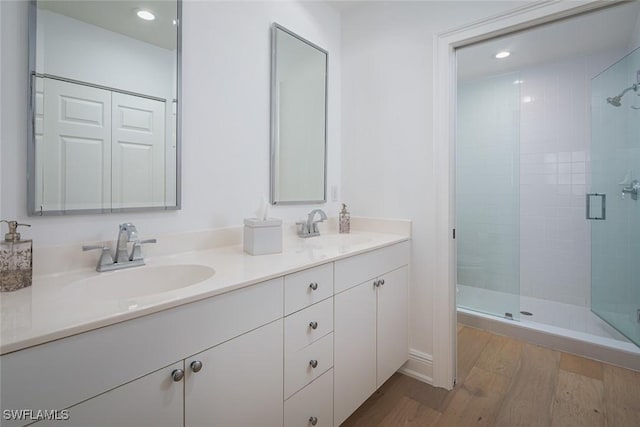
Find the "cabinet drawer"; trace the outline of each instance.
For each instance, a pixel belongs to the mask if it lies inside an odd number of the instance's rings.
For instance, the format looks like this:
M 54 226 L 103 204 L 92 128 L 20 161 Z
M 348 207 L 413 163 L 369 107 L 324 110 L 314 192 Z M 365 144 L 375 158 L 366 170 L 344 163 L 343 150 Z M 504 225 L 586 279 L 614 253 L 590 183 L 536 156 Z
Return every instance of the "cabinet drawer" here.
M 402 242 L 393 245 L 341 260 L 335 262 L 335 292 L 336 294 L 345 290 L 408 264 L 409 262 L 409 242 Z
M 285 391 L 284 395 L 285 399 L 289 398 L 291 395 L 328 370 L 333 367 L 333 333 L 330 334 L 293 354 L 285 356 Z M 316 368 L 312 367 L 311 361 L 317 362 Z
M 315 427 L 333 427 L 333 369 L 330 369 L 297 393 L 284 402 L 284 427 L 308 427 L 312 425 L 311 422 L 312 417 L 316 419 Z
M 314 342 L 333 331 L 333 298 L 327 298 L 327 299 L 295 313 L 285 318 L 285 354 L 291 354 Z M 312 322 L 316 328 L 312 328 Z
M 333 295 L 333 262 L 323 265 L 285 276 L 284 282 L 285 284 L 285 316 L 310 305 L 323 300 Z

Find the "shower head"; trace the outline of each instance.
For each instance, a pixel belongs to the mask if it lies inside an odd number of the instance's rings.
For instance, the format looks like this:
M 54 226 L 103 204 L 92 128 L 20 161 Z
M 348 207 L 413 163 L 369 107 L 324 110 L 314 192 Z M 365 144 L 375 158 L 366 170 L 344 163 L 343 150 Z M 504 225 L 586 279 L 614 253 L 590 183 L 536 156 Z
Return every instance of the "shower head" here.
M 621 100 L 624 95 L 629 91 L 632 90 L 636 93 L 640 84 L 633 84 L 633 85 L 625 89 L 618 95 L 613 97 L 609 97 L 606 99 L 607 103 L 608 103 L 616 107 L 620 107 L 621 105 Z

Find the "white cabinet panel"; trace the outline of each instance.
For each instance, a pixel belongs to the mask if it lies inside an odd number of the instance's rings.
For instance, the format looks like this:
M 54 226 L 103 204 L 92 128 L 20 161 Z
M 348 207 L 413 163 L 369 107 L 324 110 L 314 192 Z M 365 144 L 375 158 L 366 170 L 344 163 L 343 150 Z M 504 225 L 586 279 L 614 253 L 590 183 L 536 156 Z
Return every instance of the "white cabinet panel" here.
M 284 402 L 284 427 L 307 427 L 311 426 L 311 419 L 315 417 L 316 421 L 315 427 L 333 427 L 333 370 L 331 369 Z
M 283 309 L 283 278 L 272 280 L 161 312 L 51 342 L 0 356 L 2 370 L 2 409 L 22 408 L 26 409 L 65 408 L 149 373 L 156 369 L 199 352 L 282 317 Z M 282 331 L 279 332 L 280 352 L 282 352 Z M 5 392 L 6 384 L 11 384 L 11 393 Z M 47 369 L 33 369 L 34 365 Z
M 157 371 L 69 408 L 69 419 L 65 421 L 42 421 L 34 424 L 39 427 L 51 426 L 86 427 L 141 426 L 168 427 L 180 427 L 183 423 L 183 381 L 175 382 L 171 377 L 171 373 L 176 369 L 183 369 L 183 361 Z
M 333 298 L 328 299 L 297 312 L 285 318 L 285 354 L 290 354 L 295 352 L 333 331 Z
M 323 300 L 333 295 L 333 262 L 323 265 L 285 276 L 285 315 L 288 315 L 296 311 L 315 303 Z
M 402 242 L 394 245 L 344 259 L 335 262 L 335 292 L 336 294 L 371 279 L 408 264 L 409 260 L 409 242 Z
M 228 426 L 250 426 L 281 427 L 283 423 L 283 406 L 282 402 L 283 390 L 283 321 L 280 319 L 204 352 L 185 359 L 186 374 L 185 381 L 185 427 Z M 192 372 L 190 366 L 193 361 L 202 361 L 202 369 L 198 372 Z
M 334 409 L 335 425 L 339 425 L 369 397 L 376 389 L 376 290 L 371 280 L 335 296 L 335 323 L 334 327 L 335 345 L 334 375 L 335 379 L 334 396 Z
M 285 355 L 284 398 L 287 399 L 294 393 L 325 372 L 333 366 L 333 334 L 329 334 L 319 340 L 295 353 L 289 355 Z M 312 365 L 311 361 L 315 362 L 315 367 Z
M 379 387 L 408 360 L 408 269 L 406 266 L 378 278 L 383 283 L 377 289 L 377 387 Z

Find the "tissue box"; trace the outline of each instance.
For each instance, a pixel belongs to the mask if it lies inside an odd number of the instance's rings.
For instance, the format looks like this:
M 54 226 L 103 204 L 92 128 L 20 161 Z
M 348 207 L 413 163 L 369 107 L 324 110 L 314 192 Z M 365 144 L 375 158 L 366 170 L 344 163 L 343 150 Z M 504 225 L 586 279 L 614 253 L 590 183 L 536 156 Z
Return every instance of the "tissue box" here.
M 254 218 L 244 219 L 244 251 L 252 255 L 260 255 L 278 253 L 282 252 L 282 219 L 269 218 L 265 220 L 261 220 Z

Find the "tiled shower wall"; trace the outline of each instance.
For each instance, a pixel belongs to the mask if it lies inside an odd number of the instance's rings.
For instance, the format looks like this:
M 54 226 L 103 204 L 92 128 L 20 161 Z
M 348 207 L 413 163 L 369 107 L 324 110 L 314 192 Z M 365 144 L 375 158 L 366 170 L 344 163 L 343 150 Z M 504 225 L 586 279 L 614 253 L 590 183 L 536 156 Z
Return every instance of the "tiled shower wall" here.
M 522 295 L 585 306 L 590 306 L 591 247 L 589 222 L 585 218 L 585 194 L 589 187 L 591 123 L 590 96 L 591 79 L 625 54 L 623 50 L 617 50 L 595 55 L 573 57 L 526 68 L 521 71 L 520 168 L 520 286 Z
M 526 67 L 513 73 L 460 83 L 458 99 L 456 226 L 460 233 L 458 244 L 458 283 L 527 296 L 584 306 L 590 306 L 591 284 L 591 253 L 590 226 L 585 217 L 585 195 L 589 186 L 591 122 L 590 95 L 591 79 L 626 53 L 622 48 L 597 54 L 577 56 Z M 511 97 L 516 86 L 519 90 L 519 103 L 509 106 Z M 504 115 L 512 110 L 516 116 Z M 505 111 L 495 106 L 498 101 Z

